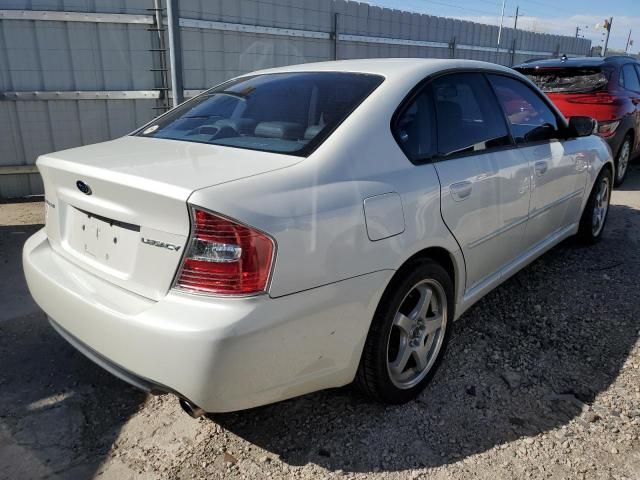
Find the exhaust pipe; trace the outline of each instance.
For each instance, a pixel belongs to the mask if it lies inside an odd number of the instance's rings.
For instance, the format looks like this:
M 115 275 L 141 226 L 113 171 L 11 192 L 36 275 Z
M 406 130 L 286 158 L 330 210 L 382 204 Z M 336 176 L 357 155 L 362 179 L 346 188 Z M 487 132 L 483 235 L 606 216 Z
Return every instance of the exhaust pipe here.
M 181 407 L 187 414 L 193 418 L 198 418 L 202 416 L 206 413 L 203 409 L 192 404 L 186 399 L 180 398 L 179 403 Z

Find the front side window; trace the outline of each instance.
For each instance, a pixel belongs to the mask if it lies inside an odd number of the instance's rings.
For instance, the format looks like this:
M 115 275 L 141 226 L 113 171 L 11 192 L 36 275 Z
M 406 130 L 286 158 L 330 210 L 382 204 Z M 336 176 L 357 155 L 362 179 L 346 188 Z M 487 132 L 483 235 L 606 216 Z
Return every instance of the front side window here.
M 503 75 L 487 75 L 493 86 L 500 103 L 508 119 L 516 143 L 525 143 L 543 141 L 560 138 L 558 120 L 555 114 L 534 90 L 521 81 Z
M 324 140 L 383 80 L 381 76 L 355 73 L 329 72 L 294 72 L 259 75 L 237 79 L 218 86 L 187 102 L 135 133 L 139 136 L 196 142 L 256 150 L 301 155 L 306 155 Z
M 640 92 L 640 81 L 636 70 L 633 64 L 627 64 L 622 67 L 621 74 L 622 86 L 628 90 Z
M 486 149 L 511 144 L 510 136 L 502 114 L 489 85 L 482 74 L 469 73 L 447 75 L 436 79 L 431 84 L 436 114 L 438 154 L 445 156 L 459 153 L 478 152 Z

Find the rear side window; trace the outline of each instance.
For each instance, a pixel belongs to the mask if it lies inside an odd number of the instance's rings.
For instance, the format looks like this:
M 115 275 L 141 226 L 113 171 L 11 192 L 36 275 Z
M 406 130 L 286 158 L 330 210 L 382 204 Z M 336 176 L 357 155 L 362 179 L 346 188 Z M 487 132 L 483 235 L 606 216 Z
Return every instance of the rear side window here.
M 383 80 L 381 76 L 355 73 L 329 72 L 294 72 L 292 73 L 268 74 L 242 78 L 228 82 L 212 89 L 176 108 L 139 131 L 134 135 L 212 144 L 263 151 L 293 154 L 306 156 L 329 135 Z
M 435 127 L 435 121 L 431 98 L 429 94 L 428 90 L 424 90 L 413 99 L 399 117 L 394 128 L 394 134 L 399 144 L 410 160 L 415 161 L 425 160 L 436 154 Z
M 489 85 L 482 74 L 470 73 L 448 75 L 435 79 L 431 85 L 436 113 L 438 154 L 445 156 L 460 153 L 481 151 L 489 148 L 507 145 L 511 142 L 509 132 L 502 114 Z
M 577 67 L 573 68 L 531 68 L 525 69 L 519 68 L 518 70 L 523 73 L 539 87 L 544 93 L 576 93 L 596 91 L 606 87 L 608 83 L 610 72 L 597 67 Z
M 524 143 L 550 140 L 559 137 L 558 119 L 554 113 L 533 89 L 522 82 L 509 77 L 498 75 L 488 75 L 501 105 L 508 119 L 516 143 Z
M 637 70 L 635 69 L 633 64 L 627 64 L 622 67 L 621 71 L 620 80 L 621 85 L 628 90 L 636 91 L 640 91 L 640 79 L 639 81 Z

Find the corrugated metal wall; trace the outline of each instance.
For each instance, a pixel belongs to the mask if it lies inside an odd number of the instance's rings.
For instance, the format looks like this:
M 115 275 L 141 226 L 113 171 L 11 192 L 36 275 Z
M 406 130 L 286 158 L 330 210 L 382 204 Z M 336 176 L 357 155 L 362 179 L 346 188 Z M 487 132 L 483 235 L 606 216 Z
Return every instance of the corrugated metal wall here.
M 207 88 L 239 74 L 262 68 L 340 58 L 406 57 L 463 58 L 498 62 L 504 64 L 519 63 L 529 58 L 561 54 L 587 55 L 590 49 L 589 40 L 503 29 L 500 53 L 495 52 L 498 33 L 497 27 L 383 8 L 346 0 L 180 0 L 179 18 L 221 23 L 200 28 L 183 26 L 181 30 L 184 88 L 195 90 Z M 49 91 L 149 91 L 159 86 L 159 75 L 150 70 L 158 66 L 154 33 L 144 24 L 104 23 L 72 21 L 8 20 L 0 18 L 0 92 Z M 32 165 L 41 153 L 107 140 L 125 134 L 157 114 L 158 101 L 154 99 L 10 100 L 0 100 L 0 166 Z M 0 0 L 0 9 L 152 15 L 153 0 Z M 0 175 L 0 198 L 42 193 L 42 186 L 38 174 Z M 313 36 L 272 31 L 265 33 L 235 31 L 228 24 L 257 25 L 267 27 L 324 33 L 323 38 L 308 38 Z M 441 46 L 407 45 L 401 41 L 438 42 Z M 400 41 L 390 42 L 348 36 L 381 37 Z M 329 35 L 337 26 L 338 40 L 337 44 Z M 516 54 L 510 53 L 515 41 Z
M 152 46 L 153 34 L 146 30 L 147 25 L 102 23 L 18 20 L 0 20 L 0 91 L 57 91 L 148 90 L 154 87 L 153 58 L 149 51 Z M 0 101 L 0 165 L 32 165 L 39 154 L 112 139 L 127 133 L 156 114 L 152 107 L 156 105 L 156 99 L 146 100 L 38 100 Z M 0 2 L 1 9 L 148 14 L 149 0 L 119 1 L 46 0 L 32 1 L 4 1 Z M 39 174 L 0 175 L 0 199 L 42 193 L 42 186 Z

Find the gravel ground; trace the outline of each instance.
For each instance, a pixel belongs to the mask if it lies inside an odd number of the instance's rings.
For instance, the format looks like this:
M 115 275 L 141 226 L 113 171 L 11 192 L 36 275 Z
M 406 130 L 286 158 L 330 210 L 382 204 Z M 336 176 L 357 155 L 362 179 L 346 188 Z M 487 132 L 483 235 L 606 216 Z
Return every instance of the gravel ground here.
M 172 396 L 146 397 L 89 362 L 54 333 L 26 291 L 20 265 L 20 246 L 41 220 L 42 203 L 0 205 L 0 306 L 0 479 L 8 478 L 179 478 L 427 478 L 432 479 L 467 478 L 640 479 L 640 304 L 637 275 L 640 271 L 640 166 L 634 166 L 625 185 L 615 192 L 603 242 L 588 249 L 566 241 L 487 296 L 456 323 L 447 357 L 432 383 L 416 402 L 389 408 L 368 401 L 350 388 L 325 391 L 258 409 L 194 420 L 182 413 Z

